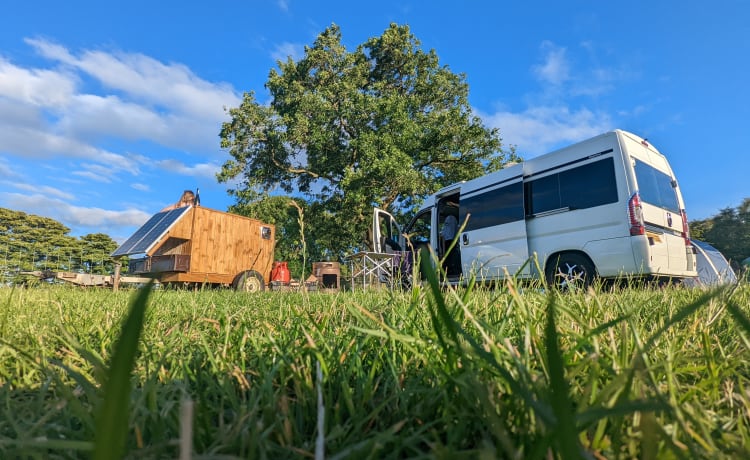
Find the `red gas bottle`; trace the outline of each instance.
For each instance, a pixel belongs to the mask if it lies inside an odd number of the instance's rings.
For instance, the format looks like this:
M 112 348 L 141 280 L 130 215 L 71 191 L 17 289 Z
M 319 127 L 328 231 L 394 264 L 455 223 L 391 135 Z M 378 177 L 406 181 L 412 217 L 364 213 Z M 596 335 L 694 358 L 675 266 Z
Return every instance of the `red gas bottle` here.
M 278 282 L 287 286 L 290 282 L 290 274 L 287 263 L 286 261 L 276 261 L 273 266 L 271 274 L 271 282 Z

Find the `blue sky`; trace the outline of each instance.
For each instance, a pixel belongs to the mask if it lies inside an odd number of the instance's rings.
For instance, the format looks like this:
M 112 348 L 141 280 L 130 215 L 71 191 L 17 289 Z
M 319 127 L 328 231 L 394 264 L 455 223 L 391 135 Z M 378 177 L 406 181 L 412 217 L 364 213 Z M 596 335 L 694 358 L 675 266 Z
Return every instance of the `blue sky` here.
M 178 199 L 184 189 L 200 188 L 203 206 L 224 210 L 233 202 L 214 175 L 229 156 L 220 148 L 218 135 L 226 107 L 237 107 L 244 91 L 255 91 L 260 101 L 269 96 L 263 85 L 278 59 L 299 58 L 320 32 L 333 23 L 340 25 L 344 43 L 351 50 L 369 38 L 381 35 L 391 22 L 408 25 L 425 50 L 434 49 L 443 65 L 467 77 L 472 107 L 488 127 L 499 127 L 504 143 L 516 145 L 519 155 L 529 158 L 617 127 L 639 134 L 667 155 L 680 183 L 690 219 L 705 218 L 750 196 L 750 149 L 745 137 L 750 117 L 750 3 L 743 0 L 719 0 L 715 2 L 653 1 L 608 2 L 594 1 L 382 1 L 376 2 L 277 0 L 152 1 L 130 0 L 126 2 L 32 1 L 3 3 L 0 18 L 0 206 L 53 218 L 67 225 L 75 236 L 101 231 L 121 242 L 154 213 Z

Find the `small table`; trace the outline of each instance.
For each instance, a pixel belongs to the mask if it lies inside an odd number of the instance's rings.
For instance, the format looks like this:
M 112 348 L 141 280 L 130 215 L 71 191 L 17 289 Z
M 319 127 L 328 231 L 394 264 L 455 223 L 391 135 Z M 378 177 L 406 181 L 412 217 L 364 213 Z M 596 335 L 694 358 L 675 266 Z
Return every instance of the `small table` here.
M 363 289 L 373 284 L 372 278 L 375 278 L 378 282 L 387 284 L 391 288 L 393 278 L 395 254 L 370 252 L 358 252 L 346 257 L 350 265 L 352 281 L 352 289 L 356 286 L 361 285 Z

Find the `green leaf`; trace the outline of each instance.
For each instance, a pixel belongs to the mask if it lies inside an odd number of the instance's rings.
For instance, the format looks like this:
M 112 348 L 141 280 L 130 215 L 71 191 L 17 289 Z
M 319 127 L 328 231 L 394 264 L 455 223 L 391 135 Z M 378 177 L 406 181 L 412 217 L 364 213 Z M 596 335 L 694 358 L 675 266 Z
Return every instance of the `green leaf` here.
M 153 280 L 140 289 L 131 305 L 115 347 L 114 352 L 104 387 L 104 395 L 102 405 L 96 419 L 96 430 L 93 460 L 106 460 L 114 458 L 120 458 L 124 449 L 128 431 L 129 407 L 131 388 L 130 377 L 133 369 L 139 341 L 144 322 L 147 301 L 153 286 Z
M 556 419 L 556 439 L 560 457 L 564 459 L 576 459 L 581 458 L 580 448 L 577 437 L 573 403 L 569 394 L 569 387 L 564 374 L 564 363 L 558 343 L 558 337 L 555 320 L 555 295 L 548 295 L 547 320 L 545 333 L 546 357 L 548 362 L 550 385 L 550 396 L 552 408 Z

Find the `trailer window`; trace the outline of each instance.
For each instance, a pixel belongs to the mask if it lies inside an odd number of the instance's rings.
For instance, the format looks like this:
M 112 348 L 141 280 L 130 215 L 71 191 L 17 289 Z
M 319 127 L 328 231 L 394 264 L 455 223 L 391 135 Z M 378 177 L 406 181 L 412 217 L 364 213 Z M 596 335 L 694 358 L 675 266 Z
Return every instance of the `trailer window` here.
M 613 157 L 601 160 L 541 178 L 525 182 L 526 214 L 531 216 L 549 211 L 567 208 L 568 210 L 584 209 L 617 202 L 618 199 Z
M 464 231 L 469 231 L 513 222 L 524 219 L 523 194 L 523 184 L 520 182 L 466 198 L 461 197 L 460 215 L 459 220 L 462 225 L 468 213 L 469 218 Z
M 672 178 L 668 175 L 643 162 L 636 160 L 634 168 L 640 197 L 643 202 L 651 204 L 676 213 L 680 213 L 680 208 L 675 188 L 672 185 Z

